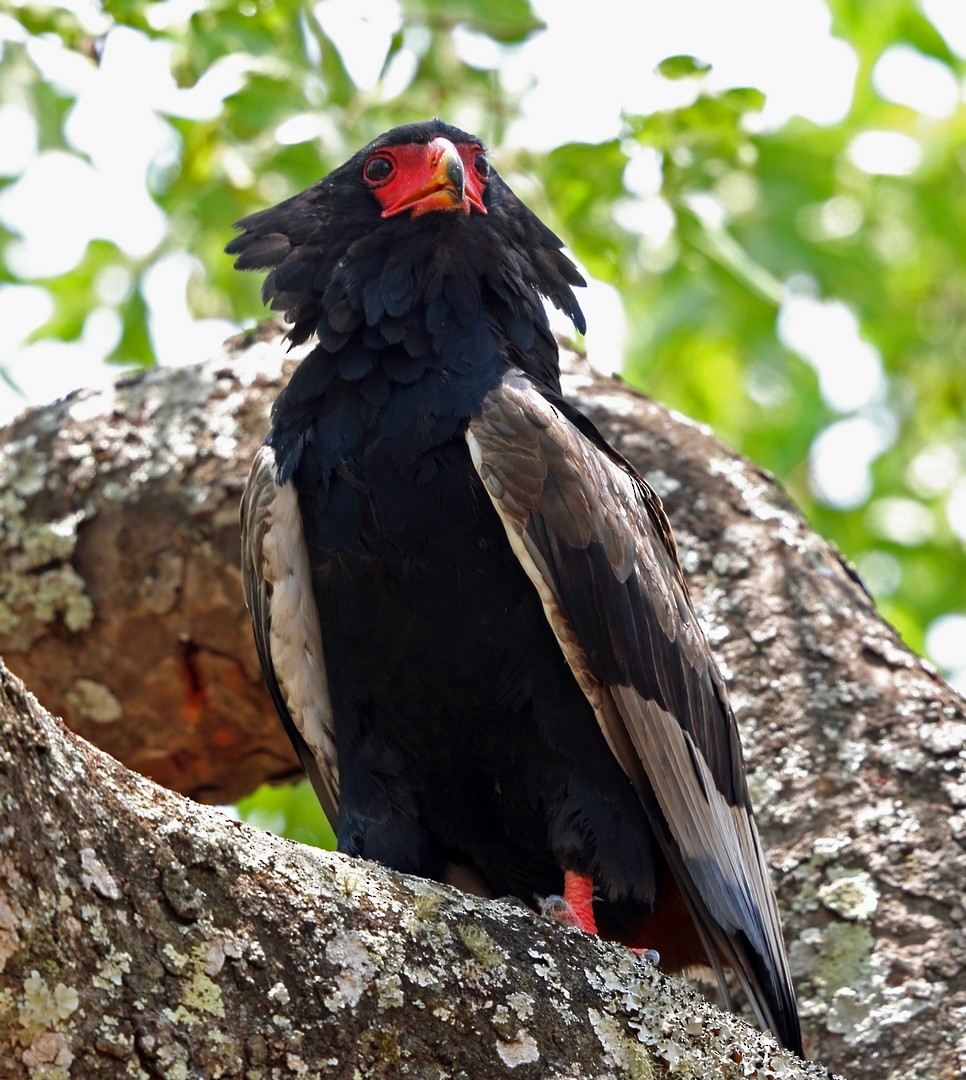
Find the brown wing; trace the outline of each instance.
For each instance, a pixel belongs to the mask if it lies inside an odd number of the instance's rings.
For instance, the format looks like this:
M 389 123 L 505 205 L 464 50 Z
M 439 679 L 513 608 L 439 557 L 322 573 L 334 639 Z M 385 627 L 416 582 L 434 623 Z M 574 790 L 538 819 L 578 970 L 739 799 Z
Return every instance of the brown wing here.
M 334 731 L 318 615 L 314 599 L 308 557 L 296 491 L 291 481 L 278 485 L 275 455 L 271 448 L 263 445 L 255 456 L 241 504 L 242 573 L 245 598 L 250 612 L 258 654 L 273 701 L 332 828 L 337 829 L 339 783 Z
M 474 464 L 507 531 L 512 548 L 538 591 L 563 653 L 593 708 L 610 747 L 642 798 L 672 871 L 699 929 L 726 995 L 721 966 L 734 968 L 761 1021 L 790 1046 L 799 1045 L 798 1022 L 777 909 L 748 798 L 737 728 L 721 678 L 691 606 L 668 523 L 658 497 L 617 453 L 586 436 L 519 371 L 511 371 L 486 399 L 480 416 L 472 420 L 466 434 Z

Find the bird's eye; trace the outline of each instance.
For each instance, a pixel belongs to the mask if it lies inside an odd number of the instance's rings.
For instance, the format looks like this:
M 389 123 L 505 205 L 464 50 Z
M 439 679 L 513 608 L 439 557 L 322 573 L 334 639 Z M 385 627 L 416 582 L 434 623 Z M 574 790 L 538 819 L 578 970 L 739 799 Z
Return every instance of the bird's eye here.
M 368 159 L 364 165 L 363 174 L 366 181 L 374 185 L 381 184 L 388 180 L 394 171 L 394 164 L 389 158 L 381 155 L 376 155 Z
M 478 176 L 483 179 L 487 178 L 489 174 L 489 162 L 484 152 L 479 152 L 474 159 L 474 168 Z

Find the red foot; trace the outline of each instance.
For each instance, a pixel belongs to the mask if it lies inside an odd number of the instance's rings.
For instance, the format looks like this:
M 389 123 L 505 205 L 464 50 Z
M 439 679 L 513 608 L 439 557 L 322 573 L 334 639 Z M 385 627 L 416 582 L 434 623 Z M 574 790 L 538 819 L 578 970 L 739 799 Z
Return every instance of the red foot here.
M 548 897 L 540 904 L 543 913 L 569 925 L 573 925 L 590 934 L 599 935 L 593 908 L 593 878 L 589 875 L 584 875 L 571 871 L 565 871 L 563 896 Z M 652 949 L 631 947 L 629 950 L 656 966 L 660 961 L 660 954 Z

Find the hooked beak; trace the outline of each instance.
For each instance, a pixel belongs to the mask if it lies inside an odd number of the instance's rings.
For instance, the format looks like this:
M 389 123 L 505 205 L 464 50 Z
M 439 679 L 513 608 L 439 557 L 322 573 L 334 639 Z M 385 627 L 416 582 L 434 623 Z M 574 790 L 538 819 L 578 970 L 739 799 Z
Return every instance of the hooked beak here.
M 462 210 L 468 214 L 473 207 L 486 214 L 479 192 L 474 189 L 468 190 L 465 165 L 456 146 L 447 138 L 437 137 L 425 147 L 426 157 L 417 170 L 406 177 L 407 183 L 399 190 L 397 198 L 385 206 L 381 215 L 384 219 L 409 210 L 413 218 L 433 210 Z

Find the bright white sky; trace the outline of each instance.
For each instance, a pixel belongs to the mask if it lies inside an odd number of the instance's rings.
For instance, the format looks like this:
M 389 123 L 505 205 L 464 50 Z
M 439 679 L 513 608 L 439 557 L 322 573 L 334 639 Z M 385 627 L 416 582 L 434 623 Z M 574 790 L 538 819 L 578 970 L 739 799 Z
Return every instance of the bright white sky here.
M 543 150 L 573 139 L 594 142 L 619 134 L 622 113 L 645 113 L 688 101 L 697 93 L 693 81 L 669 82 L 653 74 L 658 63 L 669 55 L 691 54 L 711 64 L 707 87 L 755 86 L 766 94 L 766 108 L 754 122 L 770 128 L 797 114 L 820 124 L 839 121 L 849 110 L 857 60 L 848 45 L 834 37 L 824 0 L 636 0 L 594 0 L 591 20 L 587 4 L 537 0 L 534 6 L 548 28 L 503 60 L 506 85 L 521 94 L 522 116 L 510 129 L 508 142 Z M 24 278 L 55 276 L 76 266 L 92 238 L 110 238 L 135 259 L 149 256 L 164 237 L 165 219 L 148 193 L 146 177 L 176 159 L 178 144 L 166 116 L 216 117 L 222 101 L 244 78 L 246 58 L 224 59 L 191 90 L 178 89 L 170 73 L 170 47 L 123 28 L 110 35 L 99 67 L 49 41 L 33 43 L 31 53 L 47 78 L 77 98 L 66 125 L 67 140 L 83 156 L 38 150 L 35 121 L 17 103 L 0 101 L 0 176 L 20 178 L 0 195 L 0 222 L 21 235 L 10 254 L 12 269 Z M 858 506 L 870 492 L 869 467 L 894 436 L 882 402 L 885 385 L 881 357 L 862 337 L 856 315 L 841 298 L 817 296 L 813 282 L 795 279 L 778 285 L 781 302 L 776 331 L 818 374 L 822 394 L 842 418 L 815 439 L 810 479 L 817 494 L 832 506 Z M 79 386 L 101 385 L 118 373 L 102 361 L 117 342 L 121 324 L 113 306 L 132 285 L 122 271 L 97 281 L 100 306 L 89 314 L 80 343 L 23 342 L 50 315 L 51 301 L 43 287 L 0 286 L 0 360 L 33 404 L 48 401 Z M 160 364 L 190 364 L 211 355 L 236 327 L 222 320 L 194 320 L 188 312 L 185 289 L 197 262 L 186 254 L 170 254 L 157 263 L 146 283 L 151 333 Z M 315 11 L 360 88 L 374 87 L 400 17 L 397 0 L 321 0 Z M 902 45 L 888 49 L 873 72 L 881 96 L 914 107 L 930 119 L 950 115 L 964 93 L 947 68 Z M 848 152 L 855 165 L 870 173 L 907 174 L 919 166 L 920 146 L 913 138 L 894 132 L 870 131 L 855 139 Z M 619 356 L 623 314 L 613 291 L 596 284 L 586 298 L 590 358 Z M 669 219 L 658 193 L 659 171 L 645 151 L 627 175 L 639 203 L 628 215 L 645 234 L 659 236 Z M 922 0 L 922 6 L 953 48 L 966 55 L 966 0 Z M 168 0 L 147 6 L 154 27 L 178 26 L 203 0 Z M 467 62 L 494 67 L 501 57 L 491 40 L 463 31 L 456 42 Z M 323 130 L 320 118 L 295 111 L 277 137 L 285 143 L 317 138 Z M 415 58 L 405 48 L 383 78 L 388 91 L 405 86 Z M 948 506 L 951 525 L 966 543 L 966 480 Z M 97 34 L 107 27 L 93 0 L 67 2 Z M 23 408 L 24 400 L 0 382 L 0 424 Z M 828 205 L 825 228 L 850 229 L 852 207 Z M 0 14 L 0 40 L 27 40 L 24 31 L 12 17 Z M 470 107 L 450 120 L 472 130 L 479 118 Z M 946 624 L 937 648 L 943 652 L 956 628 Z M 966 619 L 957 640 L 966 640 Z

